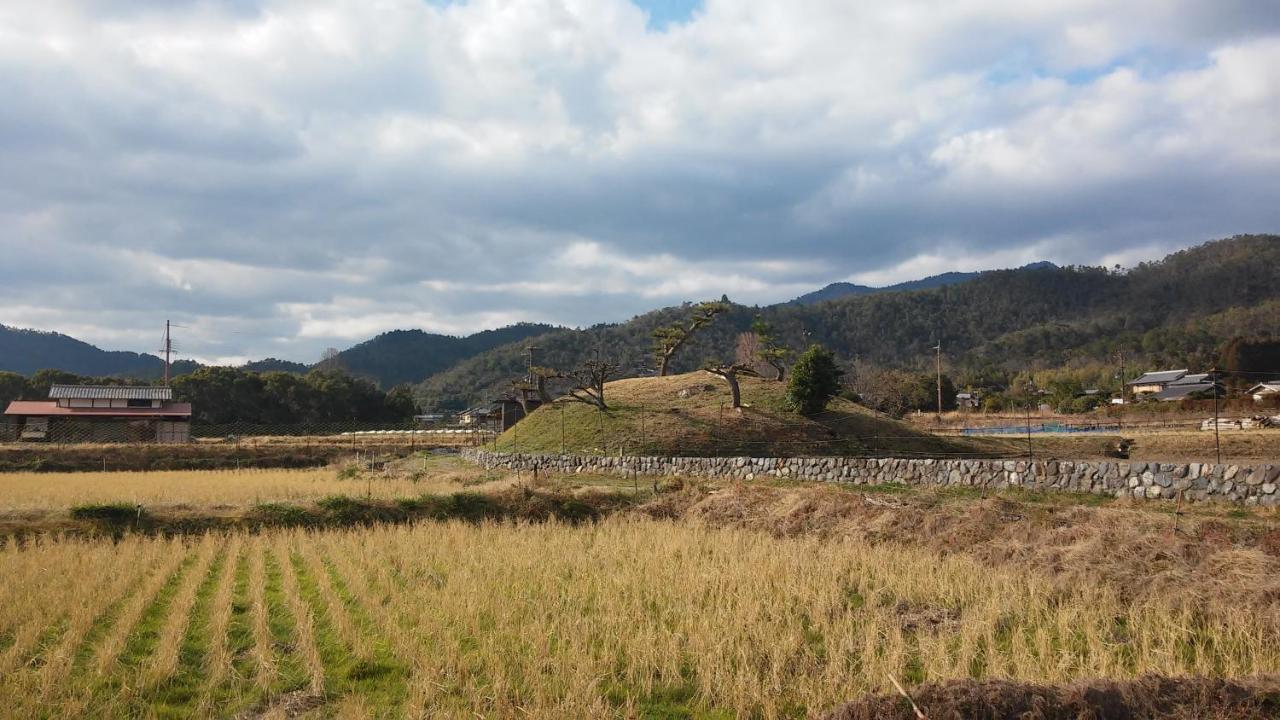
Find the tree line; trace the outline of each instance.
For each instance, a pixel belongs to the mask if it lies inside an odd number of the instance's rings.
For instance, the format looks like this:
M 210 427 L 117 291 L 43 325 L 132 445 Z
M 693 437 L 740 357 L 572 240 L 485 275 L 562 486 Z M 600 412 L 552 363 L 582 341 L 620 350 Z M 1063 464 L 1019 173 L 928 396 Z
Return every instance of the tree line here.
M 193 422 L 204 424 L 308 424 L 354 422 L 401 422 L 411 420 L 416 410 L 410 388 L 404 384 L 383 392 L 372 381 L 354 376 L 339 369 L 315 369 L 303 375 L 277 371 L 261 373 L 226 367 L 203 367 L 171 381 L 175 400 L 193 404 Z M 0 372 L 0 406 L 7 406 L 11 400 L 47 400 L 50 387 L 55 384 L 88 385 L 159 385 L 157 381 L 83 376 L 58 370 L 41 370 L 28 377 L 9 372 Z

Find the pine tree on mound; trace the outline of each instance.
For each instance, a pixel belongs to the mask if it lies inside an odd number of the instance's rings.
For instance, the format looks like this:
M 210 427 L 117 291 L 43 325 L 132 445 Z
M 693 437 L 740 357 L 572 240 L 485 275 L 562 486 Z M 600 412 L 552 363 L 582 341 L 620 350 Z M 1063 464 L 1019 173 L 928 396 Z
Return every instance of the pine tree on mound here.
M 790 409 L 803 415 L 813 415 L 823 412 L 831 400 L 838 394 L 843 371 L 837 366 L 834 354 L 814 343 L 800 356 L 793 367 L 787 386 L 786 401 Z

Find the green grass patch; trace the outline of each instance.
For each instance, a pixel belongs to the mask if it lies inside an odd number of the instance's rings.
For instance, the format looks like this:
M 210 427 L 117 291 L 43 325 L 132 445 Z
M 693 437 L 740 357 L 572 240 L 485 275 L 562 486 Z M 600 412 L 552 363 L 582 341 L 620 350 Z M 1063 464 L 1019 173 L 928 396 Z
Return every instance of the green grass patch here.
M 302 598 L 315 610 L 314 623 L 317 646 L 325 669 L 326 689 L 337 695 L 359 694 L 370 706 L 385 709 L 401 706 L 407 696 L 409 669 L 395 660 L 385 643 L 371 642 L 371 650 L 368 656 L 358 656 L 351 647 L 344 643 L 337 631 L 331 613 L 350 610 L 350 597 L 344 597 L 345 588 L 339 588 L 335 582 L 335 593 L 344 604 L 342 608 L 328 608 L 318 586 L 319 579 L 312 575 L 300 557 L 292 555 L 290 561 L 297 575 Z M 370 627 L 357 617 L 353 618 L 368 640 Z
M 204 664 L 214 642 L 222 640 L 210 637 L 212 596 L 224 567 L 229 572 L 234 571 L 233 558 L 228 558 L 224 549 L 213 561 L 198 588 L 190 619 L 179 651 L 178 666 L 174 675 L 153 689 L 147 715 L 162 718 L 188 718 L 194 714 L 197 700 L 204 685 Z
M 267 621 L 279 659 L 277 693 L 289 692 L 307 687 L 309 680 L 304 662 L 297 652 L 293 652 L 296 627 L 295 621 L 287 606 L 283 588 L 282 569 L 273 553 L 265 553 L 265 578 L 264 593 L 267 609 Z
M 254 506 L 250 516 L 264 524 L 273 525 L 293 526 L 311 524 L 315 519 L 313 514 L 303 507 L 287 503 L 271 502 L 273 503 L 260 503 Z
M 136 521 L 145 516 L 145 510 L 140 506 L 123 502 L 114 503 L 95 503 L 78 505 L 71 508 L 70 513 L 72 518 L 80 520 L 93 520 L 116 524 L 125 524 Z
M 137 714 L 142 698 L 139 675 L 143 663 L 154 653 L 167 611 L 185 575 L 195 561 L 195 553 L 189 550 L 179 567 L 167 579 L 149 603 L 130 632 L 125 645 L 115 663 L 115 671 L 95 687 L 90 707 L 99 706 L 114 696 L 125 695 Z M 91 716 L 101 715 L 101 712 L 90 712 Z

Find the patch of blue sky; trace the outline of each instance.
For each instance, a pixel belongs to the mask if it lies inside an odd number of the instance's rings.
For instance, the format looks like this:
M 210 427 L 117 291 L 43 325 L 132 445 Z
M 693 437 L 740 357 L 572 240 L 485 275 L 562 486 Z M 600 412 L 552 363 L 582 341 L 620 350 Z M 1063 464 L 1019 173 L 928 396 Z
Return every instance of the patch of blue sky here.
M 703 7 L 703 0 L 629 0 L 635 5 L 645 11 L 648 16 L 647 28 L 651 31 L 662 32 L 668 29 L 672 25 L 678 25 L 688 22 L 696 12 Z M 455 5 L 465 4 L 468 0 L 423 0 L 428 4 L 443 8 Z
M 702 8 L 703 4 L 702 0 L 632 0 L 633 3 L 648 13 L 648 30 L 660 32 L 667 30 L 673 24 L 682 24 L 688 22 L 692 17 L 694 13 Z
M 1070 85 L 1081 86 L 1088 85 L 1120 69 L 1129 69 L 1143 79 L 1156 79 L 1172 73 L 1201 69 L 1211 64 L 1211 57 L 1199 54 L 1195 55 L 1179 54 L 1152 48 L 1137 49 L 1112 58 L 1104 63 L 1067 69 L 1051 68 L 1041 63 L 1029 46 L 1008 53 L 985 73 L 986 81 L 992 85 L 1004 85 L 1027 81 L 1036 78 L 1058 78 Z

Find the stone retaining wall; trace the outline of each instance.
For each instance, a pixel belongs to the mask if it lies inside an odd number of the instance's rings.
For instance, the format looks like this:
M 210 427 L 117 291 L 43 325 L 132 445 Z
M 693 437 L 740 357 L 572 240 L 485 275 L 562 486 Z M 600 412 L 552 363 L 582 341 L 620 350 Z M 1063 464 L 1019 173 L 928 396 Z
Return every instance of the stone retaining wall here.
M 756 458 L 556 456 L 496 453 L 470 448 L 462 450 L 463 456 L 487 468 L 565 472 L 594 472 L 670 476 L 696 476 L 750 480 L 767 477 L 860 484 L 889 484 L 967 486 L 1001 489 L 1010 487 L 1101 494 L 1148 499 L 1175 498 L 1181 489 L 1185 500 L 1211 500 L 1270 506 L 1280 505 L 1280 464 L 1233 465 L 1229 464 L 1051 460 L 1031 462 L 1025 460 L 923 459 L 833 457 Z

